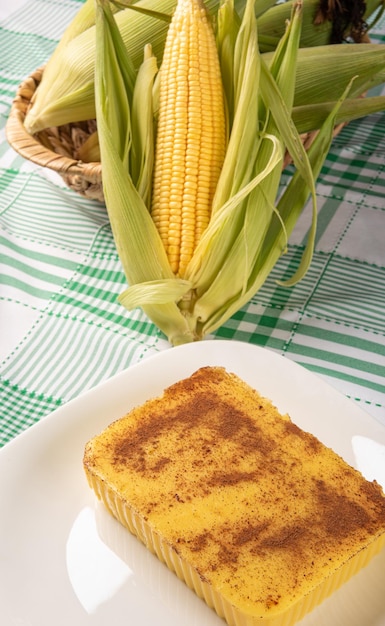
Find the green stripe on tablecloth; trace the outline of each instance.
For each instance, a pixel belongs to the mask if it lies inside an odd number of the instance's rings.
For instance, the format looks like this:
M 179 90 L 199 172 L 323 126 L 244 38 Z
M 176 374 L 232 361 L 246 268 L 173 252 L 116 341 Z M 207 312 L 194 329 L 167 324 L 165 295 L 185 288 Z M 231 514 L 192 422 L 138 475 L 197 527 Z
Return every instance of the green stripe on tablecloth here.
M 1 82 L 1 89 L 0 93 L 4 93 L 8 90 L 7 89 L 8 86 L 10 90 L 14 90 L 15 86 L 17 86 L 19 82 L 18 80 L 12 79 L 6 77 L 2 77 Z M 0 31 L 1 33 L 1 28 Z
M 16 86 L 20 80 L 27 76 L 35 69 L 41 66 L 51 55 L 57 44 L 56 40 L 53 41 L 32 33 L 17 33 L 0 27 L 0 45 L 2 50 L 7 49 L 7 63 L 6 67 L 0 67 L 0 78 L 4 89 L 3 76 L 7 81 L 10 86 L 11 80 Z
M 15 96 L 20 83 L 19 79 L 11 82 L 8 88 L 0 87 L 0 104 L 5 106 L 10 107 Z
M 13 28 L 20 32 L 25 31 L 35 32 L 50 39 L 59 39 L 65 26 L 80 8 L 85 0 L 40 0 L 36 3 L 29 0 L 23 8 L 23 6 L 10 16 L 5 22 L 9 28 Z M 55 19 L 52 19 L 53 14 Z
M 71 295 L 61 293 L 56 298 L 56 303 L 78 307 L 85 310 L 91 310 L 96 309 L 100 312 L 100 308 L 95 305 L 98 303 L 105 303 L 106 306 L 111 303 L 116 303 L 119 292 L 107 289 L 103 290 L 101 287 L 93 288 L 85 283 L 83 284 L 71 280 L 71 287 L 74 291 L 69 294 Z M 120 321 L 124 321 L 122 317 Z
M 36 300 L 49 301 L 75 269 L 78 261 L 68 258 L 68 253 L 64 254 L 60 249 L 52 250 L 57 255 L 47 252 L 48 248 L 27 240 L 21 240 L 11 239 L 11 235 L 0 236 L 1 268 L 1 280 L 3 287 L 1 296 L 11 300 L 17 300 L 21 302 L 29 302 L 35 306 L 43 306 Z
M 26 279 L 31 278 L 39 282 L 43 282 L 47 284 L 51 284 L 57 286 L 61 284 L 63 279 L 61 277 L 48 272 L 43 271 L 40 267 L 36 268 L 32 266 L 30 261 L 23 262 L 13 257 L 2 255 L 1 259 L 3 265 L 10 265 L 8 266 L 17 272 L 24 273 Z M 7 277 L 11 281 L 18 279 L 11 275 Z
M 94 303 L 86 302 L 80 299 L 76 299 L 72 297 L 68 297 L 61 295 L 55 298 L 61 304 L 66 306 L 64 315 L 69 316 L 71 310 L 73 316 L 82 319 L 90 319 L 97 318 L 99 323 L 109 322 L 109 324 L 124 325 L 128 328 L 137 328 L 137 322 L 132 320 L 127 314 L 122 306 L 117 301 L 118 294 L 112 294 L 110 298 L 110 302 L 116 302 L 117 306 L 121 312 L 120 314 L 114 310 L 110 310 L 100 296 L 101 292 L 97 294 L 100 299 L 100 306 L 96 307 Z M 142 330 L 146 330 L 150 331 L 152 323 L 142 327 Z
M 74 316 L 87 317 L 87 313 L 91 314 L 93 319 L 99 318 L 99 323 L 107 320 L 113 323 L 124 325 L 127 313 L 123 306 L 118 303 L 117 298 L 126 286 L 125 278 L 116 252 L 113 256 L 105 258 L 96 256 L 91 252 L 87 259 L 79 265 L 76 272 L 57 295 L 55 299 L 54 310 L 55 314 Z
M 93 203 L 68 189 L 57 188 L 36 174 L 21 174 L 15 179 L 9 181 L 4 191 L 7 208 L 0 217 L 0 223 L 11 232 L 16 231 L 20 237 L 31 238 L 75 251 L 81 251 L 89 247 L 99 228 L 106 224 L 108 220 L 105 207 L 100 203 Z M 28 212 L 24 209 L 28 205 Z
M 313 337 L 323 341 L 325 338 L 337 346 L 340 345 L 347 345 L 351 348 L 368 353 L 368 359 L 370 355 L 375 355 L 379 357 L 385 357 L 385 342 L 383 345 L 378 341 L 375 340 L 375 335 L 370 339 L 365 336 L 354 334 L 345 323 L 344 327 L 345 331 L 333 331 L 329 329 L 326 332 L 324 327 L 313 326 L 310 321 L 308 326 L 302 323 L 297 325 L 296 330 L 298 334 L 305 335 L 309 337 Z
M 293 327 L 293 319 L 285 321 L 278 313 L 267 308 L 257 319 L 244 311 L 240 311 L 214 333 L 216 338 L 236 339 L 271 349 L 285 355 L 310 370 L 336 380 L 344 380 L 361 388 L 363 396 L 370 389 L 380 394 L 385 394 L 385 368 L 383 356 L 385 351 L 384 342 L 379 350 L 374 340 L 369 341 L 357 336 L 354 328 L 345 327 L 343 332 L 337 333 L 329 328 L 323 321 L 322 329 L 312 326 L 312 319 L 306 319 L 306 325 L 299 323 Z M 302 342 L 311 336 L 323 339 L 310 344 Z M 333 352 L 319 346 L 333 344 Z M 375 363 L 371 357 L 374 350 L 379 355 Z M 314 325 L 318 320 L 313 320 Z
M 298 362 L 313 372 L 341 380 L 345 380 L 364 389 L 371 389 L 379 392 L 384 395 L 385 391 L 385 383 L 379 383 L 373 382 L 368 376 L 368 378 L 361 376 L 349 374 L 344 371 L 339 371 L 327 365 L 321 365 L 307 362 L 303 363 L 299 360 Z
M 325 234 L 328 240 L 328 233 L 330 233 L 330 226 L 340 207 L 341 201 L 341 197 L 333 197 L 328 186 L 324 192 L 319 185 L 318 190 L 319 194 L 317 206 L 318 210 L 316 242 L 317 247 Z M 327 258 L 325 258 L 323 262 L 327 265 Z M 306 238 L 305 237 L 302 244 L 306 244 Z
M 0 447 L 45 416 L 60 406 L 62 402 L 60 398 L 46 397 L 42 394 L 29 391 L 22 387 L 16 385 L 12 385 L 6 380 L 0 380 L 0 417 L 1 421 L 0 436 Z
M 384 313 L 385 301 L 385 268 L 380 268 L 336 255 L 315 252 L 310 269 L 303 279 L 292 288 L 288 289 L 277 285 L 275 281 L 288 277 L 297 266 L 303 250 L 290 245 L 287 253 L 281 257 L 265 283 L 260 290 L 250 301 L 255 302 L 269 304 L 273 306 L 295 308 L 318 316 L 323 315 L 328 319 L 332 319 L 350 324 L 356 324 L 363 328 L 369 327 L 385 334 L 385 317 Z
M 380 389 L 385 392 L 385 366 L 362 359 L 356 358 L 349 354 L 340 354 L 335 350 L 331 351 L 323 350 L 318 347 L 300 344 L 300 335 L 301 331 L 299 328 L 297 337 L 290 345 L 290 353 L 303 356 L 310 357 L 313 361 L 317 360 L 329 364 L 330 371 L 338 372 L 344 367 L 344 374 L 349 381 L 352 378 L 348 371 L 353 371 L 358 372 L 353 376 L 358 380 L 365 380 L 372 379 L 371 388 L 376 389 Z M 374 380 L 375 377 L 379 379 L 376 383 Z M 330 367 L 331 363 L 334 367 Z M 365 376 L 369 373 L 369 377 Z
M 80 320 L 59 318 L 52 316 L 39 319 L 23 344 L 13 356 L 12 361 L 4 369 L 3 375 L 15 384 L 23 386 L 27 389 L 67 400 L 107 379 L 139 359 L 145 351 L 156 346 L 159 340 L 159 332 L 154 329 L 154 336 L 142 336 L 139 342 L 136 333 L 124 335 L 124 329 L 118 332 L 96 324 L 89 324 Z
M 352 122 L 346 126 L 340 136 L 335 139 L 335 145 L 339 145 L 345 147 L 355 143 L 355 150 L 359 149 L 362 153 L 375 151 L 379 145 L 383 145 L 385 141 L 383 131 L 385 120 L 385 111 L 370 114 L 366 117 Z
M 109 292 L 104 292 L 99 289 L 94 291 L 86 301 L 84 296 L 74 294 L 60 293 L 55 298 L 56 303 L 53 309 L 54 314 L 88 321 L 95 324 L 104 325 L 108 322 L 108 327 L 119 326 L 122 333 L 126 333 L 131 330 L 151 336 L 158 332 L 152 322 L 150 322 L 146 316 L 138 320 L 133 313 L 128 311 L 118 302 L 117 297 L 124 290 L 122 289 Z M 103 293 L 108 293 L 108 302 L 103 297 Z
M 63 30 L 79 10 L 84 2 L 84 0 L 44 0 L 32 1 L 30 0 L 23 5 L 15 10 L 14 12 L 10 11 L 8 16 L 2 22 L 3 28 L 16 34 L 45 39 L 53 41 L 58 41 L 63 33 Z
M 0 235 L 0 247 L 1 245 L 18 254 L 21 255 L 29 261 L 35 261 L 46 264 L 49 267 L 72 270 L 76 264 L 71 260 L 63 256 L 57 256 L 39 251 L 29 248 L 25 240 L 21 245 L 10 239 L 8 239 Z
M 329 319 L 335 319 L 352 324 L 356 324 L 363 328 L 369 328 L 385 333 L 385 318 L 384 314 L 385 298 L 384 290 L 385 280 L 385 269 L 378 268 L 335 256 L 329 262 L 327 270 L 319 282 L 316 290 L 307 307 L 308 312 L 319 315 L 323 315 Z
M 4 214 L 6 215 L 12 208 L 13 204 L 18 200 L 19 196 L 23 194 L 24 189 L 30 184 L 34 176 L 32 173 L 22 173 L 14 168 L 8 168 L 2 171 L 0 177 L 0 190 L 2 197 L 3 212 L 0 217 L 4 220 Z M 8 143 L 7 145 L 9 149 Z
M 6 191 L 7 187 L 13 183 L 18 177 L 18 172 L 15 170 L 5 169 L 7 170 L 0 170 L 0 191 L 5 201 L 4 205 L 7 205 L 6 195 Z M 0 156 L 1 156 L 3 149 L 8 151 L 9 147 L 5 141 L 4 143 L 0 143 Z
M 372 163 L 369 167 L 367 162 L 358 157 L 352 158 L 350 154 L 346 159 L 341 152 L 334 153 L 331 151 L 325 164 L 323 172 L 323 179 L 324 183 L 331 181 L 339 187 L 346 189 L 360 191 L 363 193 L 368 193 L 368 187 L 378 176 L 378 163 Z
M 96 260 L 100 264 L 97 266 L 85 265 L 79 270 L 87 283 L 87 285 L 80 286 L 80 291 L 87 289 L 87 286 L 91 288 L 91 291 L 97 288 L 107 282 L 112 282 L 123 286 L 127 283 L 117 255 L 116 253 L 112 259 L 103 260 Z
M 298 319 L 298 313 L 293 310 L 286 310 L 282 307 L 265 306 L 264 304 L 256 302 L 256 298 L 254 298 L 252 303 L 250 303 L 238 311 L 218 329 L 214 332 L 214 337 L 219 338 L 232 338 L 283 352 L 288 341 L 289 341 L 294 322 Z
M 114 240 L 112 235 L 111 228 L 109 222 L 107 222 L 102 226 L 101 226 L 98 232 L 97 237 L 93 240 L 90 252 L 90 255 L 95 258 L 108 259 L 118 259 L 117 251 Z
M 303 255 L 304 247 L 289 245 L 287 251 L 279 260 L 276 265 L 272 270 L 268 278 L 256 295 L 251 298 L 251 302 L 269 304 L 275 307 L 285 307 L 302 310 L 306 305 L 326 267 L 329 259 L 328 255 L 314 254 L 311 265 L 308 271 L 301 281 L 291 288 L 279 285 L 278 281 L 285 280 L 291 277 L 297 268 Z
M 45 290 L 37 287 L 29 283 L 7 275 L 3 274 L 2 279 L 2 284 L 6 286 L 10 286 L 24 293 L 37 298 L 45 300 L 49 300 L 52 295 L 52 290 Z

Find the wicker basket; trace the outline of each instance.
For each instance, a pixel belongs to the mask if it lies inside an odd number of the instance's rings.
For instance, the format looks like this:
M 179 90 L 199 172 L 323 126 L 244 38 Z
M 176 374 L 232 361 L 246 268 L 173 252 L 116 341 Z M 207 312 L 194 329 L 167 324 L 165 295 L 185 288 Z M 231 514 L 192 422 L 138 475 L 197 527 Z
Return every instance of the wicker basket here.
M 83 196 L 95 200 L 104 201 L 102 186 L 101 162 L 85 163 L 77 158 L 77 151 L 84 142 L 96 128 L 95 120 L 46 129 L 32 137 L 24 128 L 24 119 L 34 93 L 41 81 L 44 67 L 40 67 L 22 82 L 17 91 L 6 126 L 6 136 L 9 143 L 21 156 L 44 168 L 48 168 L 60 174 L 68 186 Z
M 32 136 L 27 132 L 24 126 L 24 120 L 32 97 L 42 78 L 44 67 L 36 70 L 27 78 L 20 85 L 13 103 L 6 127 L 6 133 L 8 142 L 20 155 L 42 167 L 51 169 L 60 174 L 68 186 L 85 197 L 104 202 L 102 183 L 102 170 L 100 162 L 86 163 L 81 161 L 77 155 L 79 148 L 96 128 L 96 120 L 69 124 L 58 127 L 49 128 Z M 312 144 L 318 131 L 303 134 L 302 140 L 306 149 Z M 291 161 L 290 155 L 286 154 L 283 166 L 287 166 Z M 338 134 L 345 124 L 340 124 L 335 128 L 334 135 Z

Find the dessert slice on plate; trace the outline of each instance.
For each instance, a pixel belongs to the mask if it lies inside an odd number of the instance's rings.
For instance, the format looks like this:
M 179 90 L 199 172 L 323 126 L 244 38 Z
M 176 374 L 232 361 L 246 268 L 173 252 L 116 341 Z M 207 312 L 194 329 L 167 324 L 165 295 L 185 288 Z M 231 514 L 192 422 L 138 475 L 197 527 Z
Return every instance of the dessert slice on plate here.
M 191 376 L 168 387 L 161 396 L 136 407 L 86 444 L 83 464 L 90 485 L 114 516 L 133 533 L 209 605 L 232 626 L 291 626 L 369 562 L 385 543 L 385 496 L 376 481 L 370 482 L 311 434 L 297 427 L 287 415 L 281 415 L 270 401 L 233 374 L 220 367 L 202 367 Z

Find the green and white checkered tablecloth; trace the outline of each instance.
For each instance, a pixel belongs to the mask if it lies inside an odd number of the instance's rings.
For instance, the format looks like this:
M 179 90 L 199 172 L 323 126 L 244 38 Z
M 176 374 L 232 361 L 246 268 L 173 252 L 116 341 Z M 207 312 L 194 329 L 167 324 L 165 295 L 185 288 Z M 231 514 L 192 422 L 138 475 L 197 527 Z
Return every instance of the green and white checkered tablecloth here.
M 115 300 L 126 284 L 103 204 L 84 199 L 66 187 L 61 178 L 22 159 L 6 142 L 4 128 L 18 84 L 50 56 L 65 27 L 80 7 L 80 0 L 0 0 L 0 385 L 0 446 L 61 405 L 131 365 L 162 350 L 172 349 L 162 335 L 140 310 L 129 313 Z M 241 310 L 216 332 L 214 338 L 243 341 L 263 346 L 299 363 L 320 376 L 385 424 L 385 113 L 380 113 L 351 124 L 335 139 L 318 181 L 319 222 L 316 249 L 311 268 L 306 278 L 291 290 L 277 286 L 276 279 L 291 273 L 301 256 L 311 211 L 305 211 L 291 238 L 288 252 L 280 261 L 262 290 Z M 385 41 L 385 22 L 383 18 L 372 34 L 373 41 Z

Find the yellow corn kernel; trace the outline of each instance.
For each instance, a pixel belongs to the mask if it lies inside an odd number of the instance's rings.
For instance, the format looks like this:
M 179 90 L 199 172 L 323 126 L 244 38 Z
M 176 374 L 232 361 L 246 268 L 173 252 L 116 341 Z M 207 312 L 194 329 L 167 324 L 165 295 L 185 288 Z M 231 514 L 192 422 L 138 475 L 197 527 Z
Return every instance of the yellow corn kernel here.
M 201 0 L 179 0 L 168 32 L 160 74 L 159 113 L 153 184 L 152 216 L 162 238 L 173 272 L 182 277 L 200 237 L 209 222 L 213 197 L 225 155 L 226 137 L 224 97 L 216 43 L 210 19 Z

